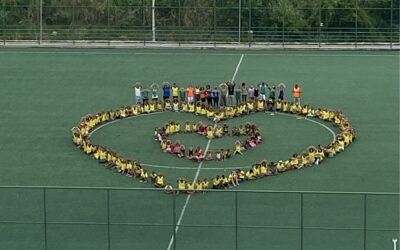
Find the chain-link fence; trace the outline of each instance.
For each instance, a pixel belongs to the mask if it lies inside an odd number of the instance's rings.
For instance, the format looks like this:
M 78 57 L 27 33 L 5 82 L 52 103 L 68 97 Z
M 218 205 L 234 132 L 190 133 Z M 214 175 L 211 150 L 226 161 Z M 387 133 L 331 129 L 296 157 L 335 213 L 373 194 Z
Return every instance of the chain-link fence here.
M 164 43 L 188 44 L 192 43 L 205 44 L 245 44 L 249 46 L 260 44 L 266 44 L 279 46 L 300 45 L 313 45 L 319 47 L 330 44 L 360 46 L 368 44 L 383 45 L 392 48 L 399 45 L 399 0 L 322 0 L 316 1 L 298 0 L 166 0 L 1 0 L 0 10 L 1 26 L 0 38 L 4 45 L 8 43 L 25 42 L 40 44 L 61 42 L 72 44 L 79 42 L 94 42 L 107 44 L 126 43 L 135 43 L 150 44 L 155 42 Z
M 237 191 L 209 191 L 205 194 L 194 194 L 190 198 L 185 194 L 165 194 L 158 189 L 82 188 L 47 187 L 1 187 L 0 192 L 0 245 L 4 249 L 45 249 L 220 249 L 392 249 L 392 240 L 399 237 L 399 193 L 346 193 L 324 192 Z

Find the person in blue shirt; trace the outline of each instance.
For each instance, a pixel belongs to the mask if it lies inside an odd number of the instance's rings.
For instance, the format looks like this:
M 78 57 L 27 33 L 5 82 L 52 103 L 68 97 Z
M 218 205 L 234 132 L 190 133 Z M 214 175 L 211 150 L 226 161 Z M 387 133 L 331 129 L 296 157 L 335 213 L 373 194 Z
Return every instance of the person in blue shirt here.
M 280 83 L 278 86 L 279 90 L 279 94 L 278 99 L 281 101 L 285 100 L 284 99 L 284 92 L 286 87 L 284 83 Z
M 167 83 L 166 82 L 163 86 L 163 97 L 164 101 L 168 99 L 170 99 L 171 90 L 171 86 Z
M 213 104 L 214 109 L 217 110 L 219 107 L 219 96 L 220 94 L 217 87 L 216 86 L 212 92 Z

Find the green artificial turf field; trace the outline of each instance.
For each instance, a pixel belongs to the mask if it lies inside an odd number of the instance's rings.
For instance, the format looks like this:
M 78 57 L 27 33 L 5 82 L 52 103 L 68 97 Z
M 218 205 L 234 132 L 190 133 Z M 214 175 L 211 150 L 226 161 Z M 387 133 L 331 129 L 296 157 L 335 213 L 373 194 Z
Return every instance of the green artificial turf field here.
M 302 102 L 312 106 L 341 110 L 349 117 L 357 133 L 357 140 L 339 156 L 325 161 L 319 166 L 244 183 L 235 189 L 244 192 L 214 192 L 201 195 L 171 197 L 159 191 L 62 189 L 32 189 L 0 188 L 0 245 L 10 249 L 168 249 L 171 242 L 170 249 L 226 249 L 230 248 L 251 249 L 319 249 L 391 249 L 391 238 L 399 236 L 399 195 L 367 195 L 359 194 L 257 193 L 244 190 L 358 192 L 399 193 L 399 52 L 332 51 L 229 51 L 94 49 L 0 49 L 1 150 L 0 186 L 120 187 L 149 188 L 150 184 L 142 183 L 106 169 L 73 145 L 70 130 L 86 114 L 130 105 L 134 102 L 132 84 L 137 81 L 147 84 L 154 82 L 176 82 L 181 86 L 210 83 L 214 85 L 232 79 L 243 52 L 243 59 L 234 78 L 238 82 L 256 83 L 265 80 L 272 83 L 285 82 L 288 87 L 287 98 L 294 83 L 299 82 L 303 90 Z M 189 114 L 173 113 L 160 113 L 119 121 L 103 127 L 93 133 L 92 140 L 111 148 L 125 156 L 154 166 L 146 169 L 162 172 L 173 185 L 178 177 L 192 179 L 199 171 L 199 178 L 210 178 L 231 168 L 245 166 L 265 158 L 274 160 L 283 159 L 313 144 L 328 144 L 332 139 L 331 132 L 320 124 L 285 116 L 260 113 L 227 121 L 231 126 L 253 121 L 261 130 L 264 140 L 259 146 L 223 163 L 205 162 L 199 170 L 199 164 L 163 153 L 153 138 L 154 127 L 161 126 L 167 121 L 206 120 Z M 181 139 L 186 146 L 190 144 L 205 146 L 208 141 L 200 136 L 180 135 L 172 137 Z M 209 148 L 214 149 L 233 145 L 234 137 L 212 140 Z M 175 241 L 170 240 L 177 228 Z

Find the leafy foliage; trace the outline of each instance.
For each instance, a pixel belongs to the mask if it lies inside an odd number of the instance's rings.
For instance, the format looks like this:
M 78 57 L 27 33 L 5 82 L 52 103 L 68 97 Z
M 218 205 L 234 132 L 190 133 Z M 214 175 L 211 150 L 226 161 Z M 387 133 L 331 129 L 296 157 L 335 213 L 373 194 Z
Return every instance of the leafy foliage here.
M 156 0 L 156 6 L 155 13 L 157 30 L 168 39 L 189 39 L 188 35 L 217 40 L 217 32 L 225 40 L 229 41 L 229 37 L 236 39 L 240 18 L 242 34 L 247 34 L 250 30 L 254 31 L 254 37 L 270 36 L 270 32 L 278 35 L 282 30 L 298 33 L 308 31 L 323 31 L 336 30 L 354 32 L 356 27 L 364 32 L 368 32 L 380 30 L 382 36 L 391 31 L 391 22 L 396 33 L 399 29 L 399 0 L 246 0 Z M 152 0 L 43 0 L 43 28 L 44 34 L 47 38 L 72 39 L 138 39 L 144 39 L 151 33 L 152 15 Z M 2 21 L 3 39 L 11 39 L 36 38 L 39 27 L 40 14 L 39 9 L 40 0 L 0 0 L 2 4 L 0 8 L 0 17 Z M 239 1 L 241 10 L 239 19 Z M 178 33 L 182 37 L 176 37 Z

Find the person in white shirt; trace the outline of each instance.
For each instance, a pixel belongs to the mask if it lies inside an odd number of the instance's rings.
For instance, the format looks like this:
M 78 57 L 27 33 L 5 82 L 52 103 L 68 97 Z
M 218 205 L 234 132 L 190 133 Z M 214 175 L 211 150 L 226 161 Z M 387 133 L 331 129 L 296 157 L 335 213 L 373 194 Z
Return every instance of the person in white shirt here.
M 142 92 L 142 87 L 140 82 L 136 82 L 134 86 L 135 96 L 135 102 L 137 105 L 141 105 L 142 103 L 142 95 L 141 90 Z

